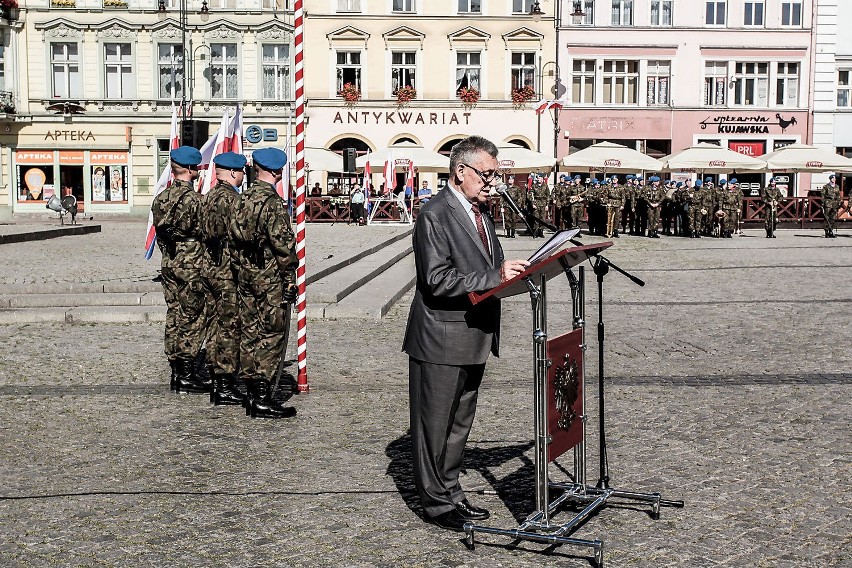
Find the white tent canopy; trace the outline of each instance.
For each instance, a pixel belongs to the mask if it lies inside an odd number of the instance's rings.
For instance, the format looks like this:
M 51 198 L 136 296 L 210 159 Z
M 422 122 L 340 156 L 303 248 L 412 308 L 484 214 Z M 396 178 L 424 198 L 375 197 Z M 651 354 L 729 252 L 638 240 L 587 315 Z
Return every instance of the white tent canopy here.
M 342 155 L 326 149 L 319 148 L 305 147 L 305 154 L 306 170 L 313 171 L 340 172 L 344 171 Z M 295 153 L 293 153 L 291 161 L 295 162 Z
M 770 171 L 818 173 L 823 172 L 852 172 L 852 159 L 837 154 L 831 149 L 801 144 L 793 144 L 760 157 L 767 162 Z
M 556 158 L 510 143 L 498 145 L 498 161 L 500 170 L 513 172 L 528 171 L 540 169 L 551 169 L 556 162 Z
M 389 158 L 393 159 L 397 167 L 406 167 L 409 161 L 413 161 L 414 167 L 421 171 L 447 171 L 449 167 L 449 157 L 409 142 L 402 142 L 388 148 L 375 151 L 359 157 L 355 160 L 357 169 L 363 169 L 369 160 L 373 174 L 381 171 L 384 164 Z
M 701 143 L 665 157 L 661 161 L 667 171 L 690 171 L 717 174 L 729 173 L 736 171 L 766 171 L 767 165 L 763 159 L 754 158 L 714 144 Z
M 564 157 L 561 165 L 571 170 L 603 171 L 617 173 L 625 173 L 645 171 L 660 171 L 663 167 L 662 163 L 651 157 L 625 146 L 609 142 L 601 142 Z

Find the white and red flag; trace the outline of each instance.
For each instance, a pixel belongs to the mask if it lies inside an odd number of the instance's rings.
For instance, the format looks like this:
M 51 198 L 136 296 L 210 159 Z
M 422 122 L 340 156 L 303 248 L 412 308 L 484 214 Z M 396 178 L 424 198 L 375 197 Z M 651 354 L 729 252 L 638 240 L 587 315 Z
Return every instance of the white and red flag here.
M 216 175 L 215 170 L 215 165 L 212 161 L 215 156 L 228 151 L 228 147 L 230 140 L 228 136 L 229 122 L 227 109 L 223 114 L 218 131 L 203 146 L 200 150 L 202 158 L 199 168 L 201 171 L 202 181 L 198 189 L 202 195 L 209 192 L 215 184 Z
M 153 212 L 149 211 L 148 221 L 146 234 L 145 253 L 145 259 L 151 259 L 156 242 L 156 232 L 153 223 Z M 178 128 L 178 119 L 177 110 L 173 103 L 172 108 L 171 127 L 170 131 L 169 150 L 175 149 L 180 146 L 180 138 Z M 172 177 L 169 162 L 166 165 L 163 169 L 155 187 L 154 196 L 155 197 L 170 185 Z
M 242 135 L 243 131 L 243 119 L 241 107 L 237 104 L 234 116 L 230 120 L 228 126 L 228 142 L 226 151 L 230 151 L 239 154 L 243 153 Z
M 384 174 L 385 194 L 392 193 L 396 186 L 395 162 L 392 154 L 389 151 L 384 167 Z

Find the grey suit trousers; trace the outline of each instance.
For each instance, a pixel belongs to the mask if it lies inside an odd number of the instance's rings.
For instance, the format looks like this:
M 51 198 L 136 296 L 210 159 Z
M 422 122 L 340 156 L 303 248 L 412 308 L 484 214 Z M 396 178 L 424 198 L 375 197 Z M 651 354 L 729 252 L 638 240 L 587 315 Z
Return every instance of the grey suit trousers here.
M 479 387 L 484 373 L 485 363 L 460 366 L 433 364 L 409 358 L 410 417 L 415 486 L 427 516 L 433 517 L 451 510 L 465 498 L 459 479 L 464 450 L 474 418 Z

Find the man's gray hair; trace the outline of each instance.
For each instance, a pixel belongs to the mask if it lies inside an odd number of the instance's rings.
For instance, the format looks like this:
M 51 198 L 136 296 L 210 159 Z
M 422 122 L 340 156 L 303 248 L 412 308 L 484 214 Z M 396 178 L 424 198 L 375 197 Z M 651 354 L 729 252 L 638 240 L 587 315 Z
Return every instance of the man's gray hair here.
M 468 163 L 472 161 L 480 151 L 483 151 L 496 159 L 499 150 L 494 143 L 483 137 L 474 135 L 466 138 L 455 145 L 451 148 L 449 170 L 451 175 L 453 175 L 458 165 L 464 163 Z

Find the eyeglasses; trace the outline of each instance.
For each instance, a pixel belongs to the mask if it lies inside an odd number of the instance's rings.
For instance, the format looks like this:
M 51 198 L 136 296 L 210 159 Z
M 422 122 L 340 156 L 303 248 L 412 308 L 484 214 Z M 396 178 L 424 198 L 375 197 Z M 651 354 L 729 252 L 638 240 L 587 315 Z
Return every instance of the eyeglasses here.
M 496 171 L 487 174 L 463 162 L 462 165 L 474 171 L 479 177 L 484 185 L 490 185 L 494 181 L 497 176 L 498 172 Z

